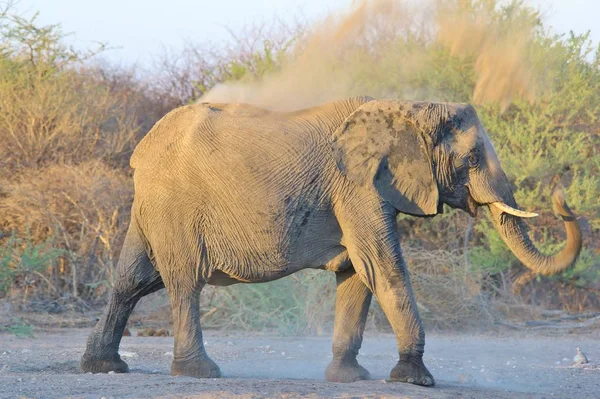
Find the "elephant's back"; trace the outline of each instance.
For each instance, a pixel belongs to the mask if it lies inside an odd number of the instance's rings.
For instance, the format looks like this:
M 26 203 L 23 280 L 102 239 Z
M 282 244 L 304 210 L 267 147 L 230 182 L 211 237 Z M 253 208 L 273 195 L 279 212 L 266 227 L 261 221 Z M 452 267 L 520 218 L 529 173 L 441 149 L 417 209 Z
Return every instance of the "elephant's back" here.
M 248 130 L 243 127 L 253 126 L 256 131 L 252 134 L 265 133 L 269 130 L 276 130 L 281 118 L 275 113 L 247 104 L 200 103 L 176 108 L 160 119 L 140 142 L 135 149 L 130 160 L 130 167 L 137 169 L 150 167 L 167 159 L 180 156 L 184 147 L 200 142 L 208 148 L 222 141 L 224 135 L 235 131 Z
M 174 109 L 161 118 L 146 135 L 135 148 L 130 160 L 130 166 L 133 168 L 143 168 L 151 164 L 155 164 L 157 160 L 161 159 L 177 142 L 181 141 L 190 127 L 195 126 L 203 120 L 208 118 L 211 111 L 209 107 L 194 105 L 189 105 Z

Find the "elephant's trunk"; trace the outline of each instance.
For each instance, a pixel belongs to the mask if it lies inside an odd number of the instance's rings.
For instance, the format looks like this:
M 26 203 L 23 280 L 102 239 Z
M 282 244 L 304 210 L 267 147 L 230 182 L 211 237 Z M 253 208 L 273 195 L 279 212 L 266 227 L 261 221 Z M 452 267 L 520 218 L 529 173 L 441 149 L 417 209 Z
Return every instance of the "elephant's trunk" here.
M 504 241 L 519 260 L 533 272 L 544 275 L 551 275 L 563 271 L 575 262 L 580 252 L 582 245 L 581 231 L 575 215 L 568 206 L 562 193 L 558 190 L 553 197 L 553 202 L 555 210 L 564 221 L 567 237 L 565 247 L 555 255 L 549 256 L 540 253 L 528 236 L 526 227 L 521 218 L 507 213 L 506 209 L 489 204 L 490 209 L 495 227 L 500 233 Z M 514 203 L 514 198 L 509 201 Z

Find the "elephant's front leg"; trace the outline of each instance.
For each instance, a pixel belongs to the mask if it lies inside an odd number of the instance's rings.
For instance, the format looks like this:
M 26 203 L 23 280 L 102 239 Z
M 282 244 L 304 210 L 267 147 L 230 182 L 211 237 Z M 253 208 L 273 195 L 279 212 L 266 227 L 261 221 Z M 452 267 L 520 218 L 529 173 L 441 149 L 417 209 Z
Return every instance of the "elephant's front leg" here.
M 396 337 L 399 355 L 399 360 L 390 373 L 390 380 L 432 387 L 435 383 L 433 377 L 424 364 L 423 359 L 425 337 L 415 301 L 404 261 L 400 258 L 393 266 L 385 265 L 380 268 L 376 266 L 374 271 L 375 281 L 375 292 L 378 300 L 391 325 Z
M 366 369 L 359 365 L 356 358 L 361 346 L 368 310 L 372 297 L 372 293 L 361 280 L 351 265 L 348 269 L 336 273 L 337 286 L 335 320 L 333 343 L 333 358 L 326 370 L 326 380 L 332 382 L 351 382 L 370 378 L 370 374 Z
M 390 373 L 390 380 L 395 381 L 406 382 L 426 386 L 434 386 L 434 379 L 423 363 L 423 358 L 425 339 L 423 329 L 410 283 L 407 269 L 401 253 L 399 239 L 396 228 L 395 214 L 390 213 L 376 214 L 372 217 L 364 217 L 355 225 L 347 228 L 348 243 L 347 248 L 355 270 L 363 282 L 376 296 L 391 325 L 396 337 L 399 355 L 399 361 Z

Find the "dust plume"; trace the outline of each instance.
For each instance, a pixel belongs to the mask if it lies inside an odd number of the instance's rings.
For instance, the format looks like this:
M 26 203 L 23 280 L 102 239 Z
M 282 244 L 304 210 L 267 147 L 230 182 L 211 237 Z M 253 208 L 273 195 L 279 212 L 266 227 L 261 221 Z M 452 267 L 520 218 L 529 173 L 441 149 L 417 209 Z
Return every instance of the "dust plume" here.
M 437 36 L 437 41 L 448 48 L 451 54 L 460 58 L 472 56 L 475 60 L 476 83 L 472 96 L 472 101 L 477 104 L 492 102 L 498 102 L 502 109 L 506 109 L 513 97 L 520 97 L 533 102 L 539 94 L 540 87 L 536 82 L 533 63 L 530 59 L 536 20 L 531 19 L 529 15 L 516 15 L 511 19 L 501 21 L 494 13 L 495 1 L 485 2 L 476 5 L 468 1 L 461 1 L 454 6 L 441 5 L 437 20 L 439 29 Z
M 464 0 L 448 1 L 430 0 L 418 2 L 403 0 L 364 0 L 354 3 L 350 11 L 330 16 L 314 24 L 285 56 L 278 70 L 260 79 L 244 79 L 240 82 L 217 85 L 199 101 L 220 102 L 244 102 L 276 110 L 294 110 L 354 95 L 436 101 L 466 101 L 477 104 L 495 103 L 504 109 L 516 98 L 534 101 L 539 95 L 539 84 L 536 80 L 535 66 L 531 59 L 537 14 L 518 3 L 505 4 L 497 0 Z M 475 76 L 457 77 L 464 80 L 464 86 L 475 88 L 460 99 L 443 84 L 432 85 L 427 77 L 434 73 L 445 74 L 443 53 L 449 54 L 447 62 L 474 63 Z

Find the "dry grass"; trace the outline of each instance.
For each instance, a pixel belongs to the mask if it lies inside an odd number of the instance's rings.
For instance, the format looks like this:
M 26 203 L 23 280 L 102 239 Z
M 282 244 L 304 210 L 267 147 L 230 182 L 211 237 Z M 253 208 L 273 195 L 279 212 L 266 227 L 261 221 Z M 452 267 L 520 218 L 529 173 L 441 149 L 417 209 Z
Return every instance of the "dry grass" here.
M 491 308 L 490 300 L 482 290 L 482 278 L 481 274 L 469 269 L 470 267 L 462 253 L 441 250 L 429 251 L 406 249 L 405 254 L 411 274 L 411 280 L 421 315 L 426 324 L 432 327 L 444 329 L 465 329 L 488 326 L 494 321 L 494 312 Z
M 18 171 L 24 168 L 38 167 L 58 163 L 76 163 L 95 158 L 117 159 L 131 152 L 140 129 L 134 115 L 124 112 L 127 105 L 122 96 L 116 94 L 94 76 L 92 71 L 83 70 L 79 72 L 70 71 L 48 77 L 40 73 L 23 72 L 14 76 L 0 73 L 0 109 L 2 113 L 0 120 L 0 156 L 5 170 Z
M 69 294 L 76 298 L 81 296 L 87 299 L 102 298 L 111 284 L 113 272 L 129 218 L 129 207 L 132 199 L 133 189 L 131 179 L 121 171 L 112 169 L 100 162 L 95 161 L 74 166 L 68 165 L 56 165 L 38 170 L 26 170 L 16 179 L 4 185 L 5 197 L 0 199 L 0 217 L 4 234 L 27 238 L 33 242 L 50 241 L 54 247 L 64 249 L 64 254 L 45 271 L 48 281 L 39 283 L 37 293 L 41 295 L 50 293 L 53 297 Z

